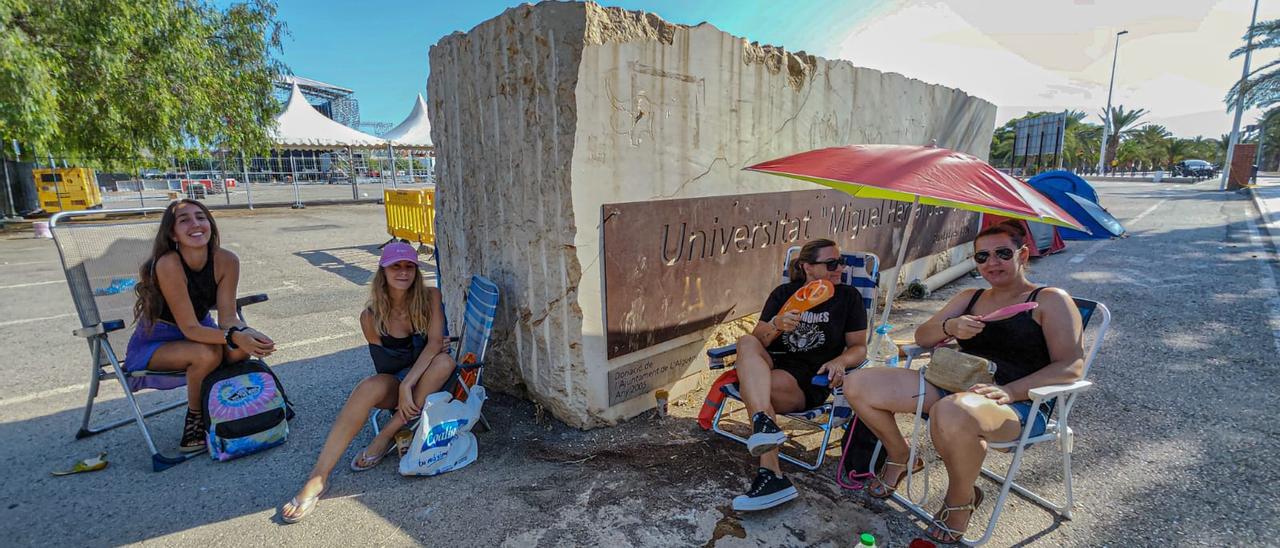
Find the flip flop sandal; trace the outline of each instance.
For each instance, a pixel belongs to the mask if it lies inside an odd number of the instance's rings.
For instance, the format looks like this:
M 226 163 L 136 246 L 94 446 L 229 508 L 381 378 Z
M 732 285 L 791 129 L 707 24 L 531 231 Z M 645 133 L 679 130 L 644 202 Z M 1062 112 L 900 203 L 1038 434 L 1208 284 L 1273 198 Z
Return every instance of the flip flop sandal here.
M 871 487 L 868 483 L 868 495 L 874 498 L 881 499 L 888 499 L 896 490 L 897 486 L 907 474 L 906 465 L 886 460 L 884 466 L 892 465 L 901 467 L 903 469 L 898 475 L 893 486 L 890 486 L 879 472 L 874 476 L 880 486 L 884 489 L 883 493 L 878 495 L 871 491 Z M 915 461 L 916 465 L 911 471 L 911 473 L 920 473 L 924 468 L 924 461 L 918 457 Z
M 327 490 L 327 486 L 315 495 L 309 497 L 305 497 L 300 501 L 295 497 L 293 498 L 281 508 L 281 518 L 285 523 L 290 524 L 296 523 L 302 520 L 314 510 L 320 498 L 324 495 Z M 293 517 L 289 517 L 284 511 L 291 506 L 299 510 Z
M 389 447 L 375 458 L 370 458 L 367 453 L 367 448 L 354 456 L 350 463 L 351 470 L 355 472 L 361 472 L 369 470 L 375 467 L 383 461 L 386 456 L 397 451 L 397 447 L 393 442 Z
M 946 525 L 946 520 L 951 512 L 969 511 L 971 517 L 983 500 L 984 495 L 981 489 L 976 486 L 974 488 L 975 493 L 973 501 L 969 504 L 953 507 L 944 505 L 934 517 L 932 527 L 926 531 L 926 536 L 939 544 L 956 544 L 962 542 L 964 535 L 967 531 L 967 522 L 964 530 L 952 529 Z M 932 533 L 935 529 L 941 533 L 937 535 Z

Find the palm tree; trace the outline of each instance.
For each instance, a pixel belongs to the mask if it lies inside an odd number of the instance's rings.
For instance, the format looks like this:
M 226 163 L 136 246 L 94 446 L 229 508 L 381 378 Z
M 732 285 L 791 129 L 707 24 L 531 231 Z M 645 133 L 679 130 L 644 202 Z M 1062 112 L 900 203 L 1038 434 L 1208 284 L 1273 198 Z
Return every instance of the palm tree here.
M 1111 132 L 1108 136 L 1107 145 L 1107 154 L 1105 163 L 1109 166 L 1116 156 L 1116 152 L 1119 145 L 1121 136 L 1139 121 L 1149 111 L 1140 108 L 1126 111 L 1122 105 L 1116 105 L 1111 112 Z M 1102 115 L 1105 123 L 1106 118 L 1104 109 Z
M 1265 64 L 1251 71 L 1244 82 L 1244 108 L 1266 108 L 1280 101 L 1280 59 Z M 1248 40 L 1252 34 L 1252 44 L 1243 46 L 1232 52 L 1228 58 L 1234 59 L 1251 50 L 1257 53 L 1261 50 L 1280 47 L 1280 19 L 1257 23 L 1252 26 L 1242 39 Z M 1241 83 L 1237 82 L 1229 91 L 1225 99 L 1229 111 L 1234 110 L 1238 96 L 1241 91 Z
M 1170 166 L 1182 160 L 1192 158 L 1195 153 L 1197 142 L 1203 140 L 1200 136 L 1195 139 L 1183 139 L 1179 138 L 1171 139 L 1166 150 L 1166 154 L 1165 163 Z

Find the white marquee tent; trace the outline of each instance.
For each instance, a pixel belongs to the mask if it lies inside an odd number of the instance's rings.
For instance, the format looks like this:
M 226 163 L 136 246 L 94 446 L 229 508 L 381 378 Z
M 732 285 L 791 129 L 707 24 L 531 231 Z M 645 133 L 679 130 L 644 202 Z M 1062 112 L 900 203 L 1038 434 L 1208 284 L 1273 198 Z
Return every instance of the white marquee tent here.
M 421 149 L 434 147 L 431 138 L 431 126 L 428 118 L 427 107 L 421 94 L 418 94 L 412 111 L 404 121 L 384 135 L 385 139 L 391 141 L 394 146 L 404 148 L 412 148 Z
M 374 148 L 385 146 L 387 141 L 343 125 L 325 116 L 318 111 L 304 98 L 298 85 L 294 82 L 289 98 L 283 111 L 275 119 L 276 124 L 271 133 L 273 141 L 282 148 L 299 149 L 331 149 L 339 147 Z

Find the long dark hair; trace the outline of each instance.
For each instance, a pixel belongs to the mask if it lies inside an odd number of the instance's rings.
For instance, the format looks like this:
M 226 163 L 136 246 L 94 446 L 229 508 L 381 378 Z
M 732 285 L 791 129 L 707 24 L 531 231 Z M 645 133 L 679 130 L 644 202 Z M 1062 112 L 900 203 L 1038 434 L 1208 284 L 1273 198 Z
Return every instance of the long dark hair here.
M 803 246 L 798 254 L 788 265 L 788 276 L 792 282 L 802 282 L 807 281 L 807 277 L 803 268 L 802 263 L 815 261 L 820 251 L 828 247 L 834 247 L 838 244 L 829 239 L 816 239 L 808 242 Z
M 164 298 L 159 288 L 155 272 L 156 262 L 167 253 L 177 250 L 177 244 L 172 235 L 173 229 L 176 222 L 176 209 L 183 204 L 192 204 L 198 207 L 205 215 L 210 225 L 207 260 L 212 261 L 220 244 L 219 231 L 210 210 L 201 202 L 188 199 L 180 199 L 170 203 L 163 214 L 149 257 L 140 267 L 138 282 L 135 287 L 137 298 L 134 308 L 135 321 L 140 322 L 144 320 L 146 324 L 153 324 L 158 320 L 164 305 Z

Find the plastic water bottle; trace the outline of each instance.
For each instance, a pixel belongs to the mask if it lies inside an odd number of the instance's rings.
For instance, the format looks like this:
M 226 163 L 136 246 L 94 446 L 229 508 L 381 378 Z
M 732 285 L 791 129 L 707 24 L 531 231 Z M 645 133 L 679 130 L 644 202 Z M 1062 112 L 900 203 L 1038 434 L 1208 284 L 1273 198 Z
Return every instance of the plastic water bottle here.
M 870 533 L 861 533 L 859 537 L 859 541 L 858 548 L 876 548 L 877 544 L 876 543 L 874 535 Z
M 870 366 L 894 367 L 898 367 L 898 348 L 889 335 L 892 326 L 888 324 L 883 324 L 876 328 L 872 343 L 872 348 L 870 348 Z

